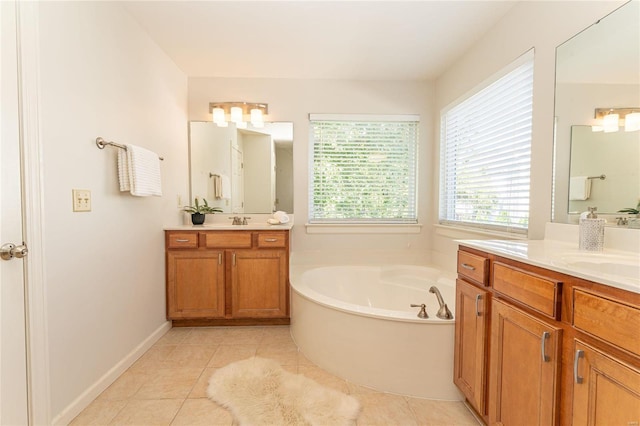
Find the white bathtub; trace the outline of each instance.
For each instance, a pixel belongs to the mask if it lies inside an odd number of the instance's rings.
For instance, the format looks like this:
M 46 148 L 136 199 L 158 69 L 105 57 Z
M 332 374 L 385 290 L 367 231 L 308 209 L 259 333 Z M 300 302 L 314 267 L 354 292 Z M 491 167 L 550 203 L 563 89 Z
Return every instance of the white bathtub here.
M 295 342 L 306 357 L 320 367 L 351 382 L 386 392 L 438 400 L 462 400 L 462 396 L 453 383 L 453 367 L 454 321 L 435 318 L 439 307 L 435 294 L 429 293 L 429 288 L 435 285 L 455 317 L 455 276 L 430 267 L 400 265 L 396 266 L 337 266 L 306 268 L 292 273 L 292 301 L 291 330 Z M 417 317 L 418 310 L 409 304 L 427 304 L 428 320 Z

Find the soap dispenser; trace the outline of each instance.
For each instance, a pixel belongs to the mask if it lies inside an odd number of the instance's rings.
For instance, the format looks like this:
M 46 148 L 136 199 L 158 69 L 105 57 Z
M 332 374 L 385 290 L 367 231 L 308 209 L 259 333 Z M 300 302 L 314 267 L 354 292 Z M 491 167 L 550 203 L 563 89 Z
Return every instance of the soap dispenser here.
M 605 219 L 598 218 L 596 213 L 597 207 L 588 207 L 589 211 L 582 214 L 581 215 L 579 223 L 579 250 L 596 251 L 602 251 L 604 246 L 604 239 Z

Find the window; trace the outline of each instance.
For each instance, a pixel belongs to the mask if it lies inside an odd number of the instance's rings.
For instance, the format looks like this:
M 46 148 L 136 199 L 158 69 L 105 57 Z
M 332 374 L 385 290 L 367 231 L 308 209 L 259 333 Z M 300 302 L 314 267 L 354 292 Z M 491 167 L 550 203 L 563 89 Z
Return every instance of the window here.
M 310 114 L 311 165 L 309 223 L 417 223 L 416 194 L 416 181 L 418 126 L 418 116 L 381 116 Z
M 508 73 L 485 88 L 446 111 L 441 118 L 441 146 L 440 223 L 470 226 L 525 234 L 528 228 L 529 208 L 531 141 L 532 125 L 533 69 L 533 52 L 531 51 L 512 64 Z

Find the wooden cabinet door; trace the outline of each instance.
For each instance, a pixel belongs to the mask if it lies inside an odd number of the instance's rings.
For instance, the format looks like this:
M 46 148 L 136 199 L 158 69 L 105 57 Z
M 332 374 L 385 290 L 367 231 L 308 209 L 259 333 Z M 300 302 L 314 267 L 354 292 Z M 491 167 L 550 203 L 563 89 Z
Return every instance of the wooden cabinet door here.
M 238 250 L 231 252 L 231 302 L 233 318 L 265 318 L 284 317 L 288 316 L 288 263 L 286 250 Z
M 627 365 L 604 353 L 576 339 L 575 346 L 573 397 L 573 425 L 577 426 L 616 425 L 640 425 L 640 370 Z
M 477 412 L 484 416 L 486 412 L 485 401 L 486 389 L 486 342 L 488 334 L 488 292 L 459 279 L 456 282 L 456 311 L 454 365 L 454 382 Z
M 210 318 L 223 318 L 225 314 L 225 285 L 224 252 L 219 250 L 200 251 L 196 250 L 184 250 L 180 251 L 167 251 L 167 319 Z
M 561 362 L 561 344 L 562 330 L 553 326 L 501 301 L 493 299 L 492 306 L 490 364 L 489 419 L 491 424 L 510 426 L 533 425 L 558 425 L 559 413 L 558 409 L 559 377 Z

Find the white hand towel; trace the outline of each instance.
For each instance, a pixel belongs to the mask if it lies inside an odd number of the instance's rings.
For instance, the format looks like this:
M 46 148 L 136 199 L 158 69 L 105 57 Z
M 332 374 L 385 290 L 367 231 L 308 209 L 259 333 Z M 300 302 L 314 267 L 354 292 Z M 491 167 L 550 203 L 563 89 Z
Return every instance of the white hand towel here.
M 162 196 L 161 186 L 160 163 L 159 157 L 156 153 L 134 145 L 126 145 L 126 149 L 128 161 L 128 170 L 131 194 L 135 196 Z
M 118 172 L 120 191 L 130 191 L 131 187 L 130 187 L 129 164 L 128 155 L 126 149 L 118 149 Z
M 226 199 L 230 199 L 231 197 L 231 182 L 229 176 L 225 175 L 220 175 L 221 187 L 221 198 Z
M 273 218 L 277 220 L 278 220 L 278 222 L 282 224 L 287 223 L 289 222 L 289 218 L 287 214 L 285 212 L 281 211 L 278 211 L 273 214 Z
M 579 200 L 585 200 L 589 199 L 590 195 L 591 185 L 591 180 L 586 176 L 570 177 L 569 199 L 574 201 Z

